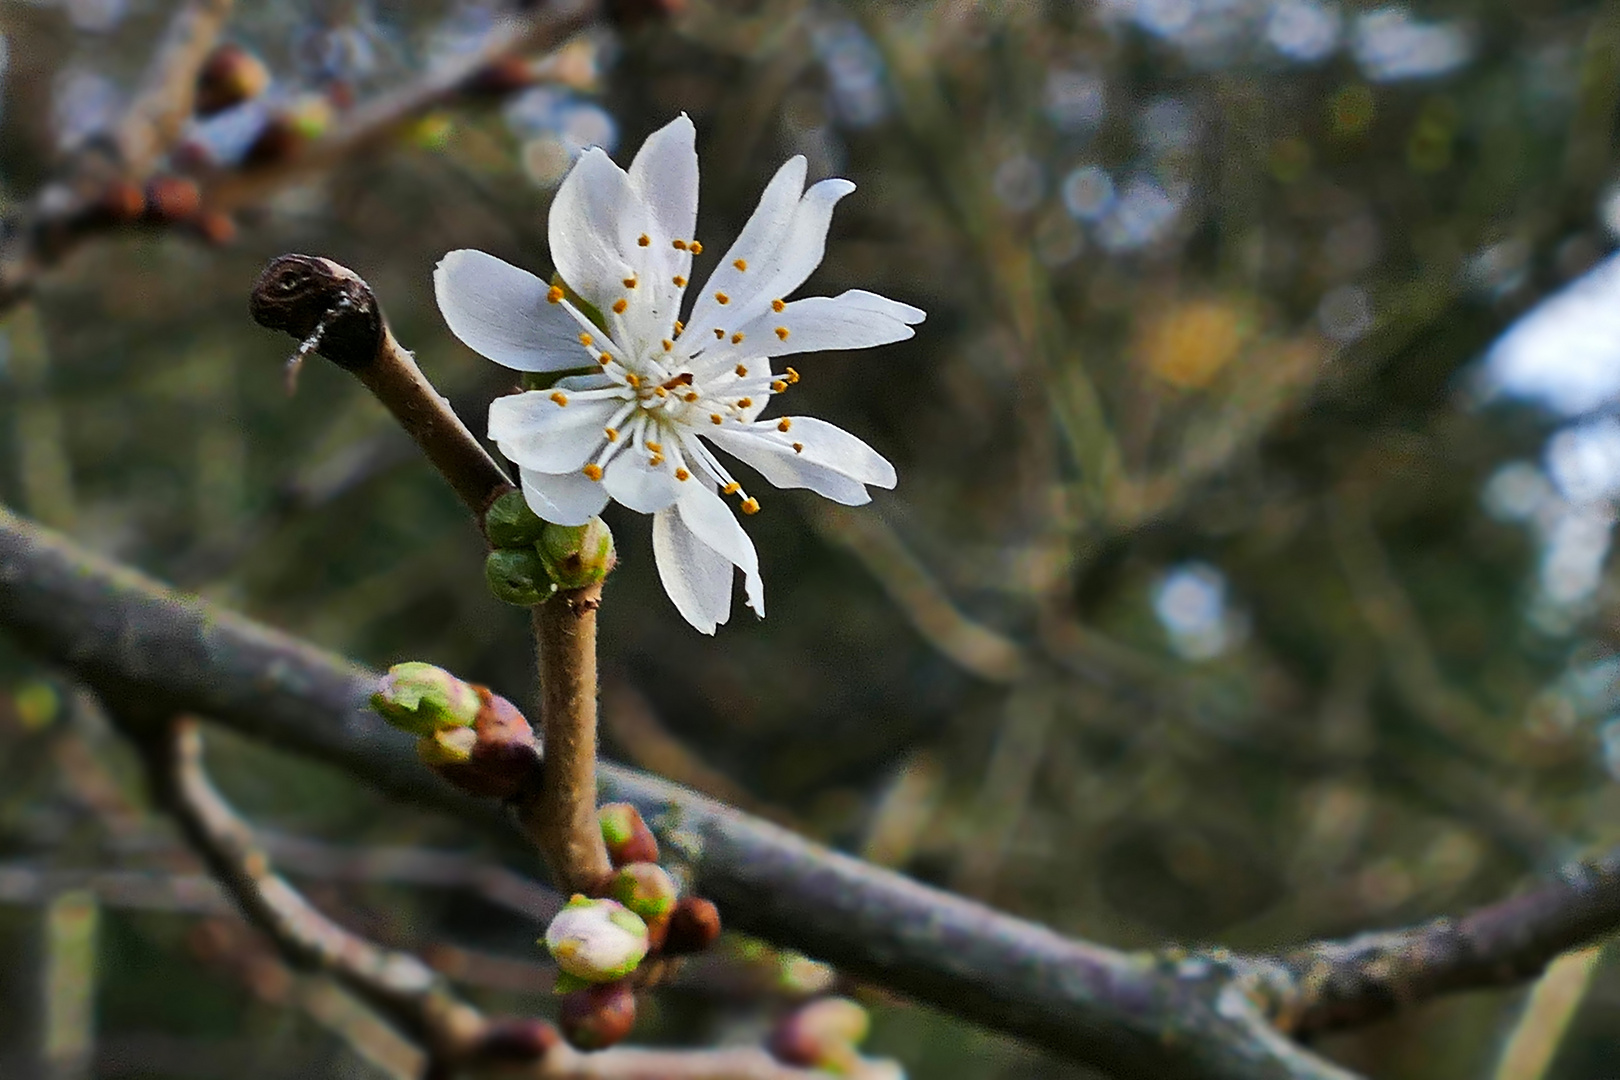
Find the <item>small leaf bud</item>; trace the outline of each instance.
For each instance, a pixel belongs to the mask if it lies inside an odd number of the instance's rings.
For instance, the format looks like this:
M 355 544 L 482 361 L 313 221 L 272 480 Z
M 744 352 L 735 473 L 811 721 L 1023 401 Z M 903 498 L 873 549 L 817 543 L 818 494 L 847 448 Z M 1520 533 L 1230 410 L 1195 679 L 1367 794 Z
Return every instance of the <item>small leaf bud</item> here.
M 671 956 L 698 953 L 707 950 L 718 938 L 721 932 L 721 920 L 717 907 L 710 901 L 700 897 L 686 897 L 679 900 L 670 914 L 670 920 L 663 946 L 663 954 Z
M 471 761 L 478 742 L 478 737 L 474 728 L 456 727 L 438 730 L 418 740 L 417 748 L 419 758 L 428 765 L 437 766 L 461 765 Z
M 586 1051 L 604 1049 L 621 1041 L 630 1034 L 636 1019 L 636 997 L 628 981 L 620 980 L 571 992 L 563 997 L 560 1005 L 559 1020 L 564 1036 L 571 1045 Z
M 659 919 L 671 913 L 678 897 L 678 886 L 669 873 L 654 862 L 634 862 L 621 867 L 612 879 L 609 891 L 613 898 L 645 920 Z
M 635 807 L 627 803 L 612 803 L 601 806 L 598 812 L 603 838 L 611 860 L 616 867 L 637 862 L 656 863 L 660 855 L 657 840 Z
M 469 728 L 476 723 L 482 702 L 475 688 L 442 669 L 424 662 L 408 662 L 393 666 L 380 682 L 371 699 L 372 708 L 394 726 L 421 736 L 431 736 L 441 730 L 452 728 Z
M 497 599 L 519 606 L 533 606 L 544 602 L 555 589 L 538 554 L 532 548 L 512 549 L 496 548 L 486 558 L 485 572 L 488 586 Z
M 855 1049 L 870 1031 L 870 1016 L 862 1006 L 845 998 L 829 997 L 812 1001 L 785 1017 L 771 1037 L 770 1048 L 773 1055 L 785 1063 L 824 1069 L 842 1074 L 850 1074 L 860 1059 Z
M 268 88 L 271 80 L 269 69 L 256 55 L 236 44 L 224 44 L 215 48 L 204 62 L 198 73 L 195 95 L 195 110 L 198 116 L 207 117 L 259 96 Z
M 608 982 L 625 977 L 635 970 L 648 951 L 648 936 L 645 921 L 614 900 L 588 898 L 577 894 L 552 921 L 546 932 L 544 942 L 559 967 L 564 973 L 592 983 Z
M 565 526 L 547 523 L 537 545 L 539 556 L 550 576 L 561 588 L 576 589 L 602 581 L 617 563 L 612 533 L 600 517 L 594 517 L 583 526 Z
M 474 729 L 476 738 L 468 759 L 455 762 L 434 762 L 440 775 L 463 790 L 478 796 L 505 799 L 516 795 L 534 776 L 539 765 L 540 757 L 531 726 L 521 712 L 508 700 L 481 687 L 475 687 L 482 702 Z
M 538 543 L 547 524 L 532 512 L 520 491 L 513 490 L 497 498 L 485 514 L 484 523 L 485 532 L 491 544 L 498 548 L 526 548 Z

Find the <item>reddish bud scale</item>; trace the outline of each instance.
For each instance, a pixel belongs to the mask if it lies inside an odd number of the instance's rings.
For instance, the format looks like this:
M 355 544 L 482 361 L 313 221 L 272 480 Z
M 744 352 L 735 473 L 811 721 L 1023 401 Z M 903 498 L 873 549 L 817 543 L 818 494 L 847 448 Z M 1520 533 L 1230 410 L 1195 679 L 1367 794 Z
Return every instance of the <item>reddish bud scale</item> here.
M 202 198 L 198 185 L 190 179 L 176 176 L 158 176 L 149 181 L 146 188 L 144 201 L 146 218 L 153 223 L 169 225 L 194 221 L 201 210 Z
M 679 900 L 669 918 L 669 924 L 663 940 L 663 955 L 674 956 L 703 952 L 713 945 L 722 932 L 721 919 L 717 907 L 710 901 L 700 897 L 687 897 Z
M 481 702 L 474 728 L 477 738 L 469 760 L 461 763 L 432 766 L 443 778 L 473 795 L 506 799 L 516 795 L 534 774 L 541 760 L 536 748 L 532 729 L 520 710 L 506 699 L 481 686 L 475 686 Z
M 207 117 L 259 96 L 268 88 L 271 78 L 269 70 L 257 56 L 238 45 L 225 44 L 217 47 L 209 56 L 199 70 L 195 95 L 195 112 L 200 116 Z
M 599 820 L 610 859 L 616 868 L 627 864 L 640 862 L 657 863 L 659 855 L 657 840 L 634 806 L 627 803 L 610 803 L 599 808 Z
M 630 1035 L 636 1021 L 636 1004 L 634 992 L 627 980 L 621 980 L 571 992 L 561 999 L 559 1020 L 564 1037 L 575 1047 L 585 1050 L 600 1050 L 614 1045 Z

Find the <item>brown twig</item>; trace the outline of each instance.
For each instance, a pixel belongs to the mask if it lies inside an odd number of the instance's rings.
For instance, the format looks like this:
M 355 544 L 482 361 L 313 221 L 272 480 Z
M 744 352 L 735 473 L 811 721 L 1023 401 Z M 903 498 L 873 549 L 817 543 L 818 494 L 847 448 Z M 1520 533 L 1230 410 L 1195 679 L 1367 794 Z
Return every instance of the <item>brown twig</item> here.
M 542 697 L 542 742 L 546 753 L 538 787 L 518 798 L 518 818 L 543 854 L 556 880 L 570 890 L 596 895 L 613 873 L 597 818 L 597 702 L 596 613 L 601 593 L 601 584 L 563 592 L 533 610 Z
M 332 975 L 424 1049 L 442 1076 L 509 1054 L 510 1075 L 542 1080 L 824 1080 L 828 1074 L 785 1066 L 758 1048 L 685 1051 L 624 1048 L 583 1055 L 573 1049 L 544 1021 L 494 1022 L 451 994 L 441 977 L 412 954 L 381 947 L 336 924 L 311 906 L 287 881 L 275 873 L 249 827 L 214 788 L 204 769 L 197 726 L 188 720 L 156 725 L 126 724 L 145 754 L 155 791 L 218 880 L 246 914 L 294 964 Z M 522 1034 L 518 1047 L 512 1047 L 514 1029 Z
M 370 286 L 356 273 L 325 258 L 291 254 L 277 257 L 263 270 L 250 295 L 250 310 L 255 321 L 272 330 L 284 331 L 355 376 L 393 415 L 479 521 L 492 502 L 513 487 L 506 474 L 417 367 L 410 353 L 394 339 Z

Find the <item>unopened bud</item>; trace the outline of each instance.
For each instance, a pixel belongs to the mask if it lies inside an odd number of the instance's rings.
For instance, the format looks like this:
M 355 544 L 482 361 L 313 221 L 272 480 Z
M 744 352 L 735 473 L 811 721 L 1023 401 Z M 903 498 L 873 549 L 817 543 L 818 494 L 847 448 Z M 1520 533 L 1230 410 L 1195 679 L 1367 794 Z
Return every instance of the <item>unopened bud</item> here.
M 440 729 L 419 739 L 417 744 L 418 756 L 424 763 L 434 766 L 448 766 L 465 764 L 471 760 L 478 743 L 478 737 L 475 729 L 464 727 Z
M 383 678 L 371 698 L 372 708 L 392 725 L 421 736 L 431 736 L 444 729 L 457 728 L 469 729 L 477 720 L 481 704 L 476 688 L 442 669 L 424 662 L 408 662 L 393 666 Z
M 199 116 L 207 117 L 259 96 L 268 88 L 271 78 L 268 68 L 255 54 L 235 44 L 224 44 L 217 47 L 204 62 L 198 74 L 194 109 Z
M 689 896 L 679 900 L 670 914 L 670 921 L 663 945 L 663 954 L 671 956 L 691 954 L 705 951 L 719 938 L 721 931 L 721 919 L 717 907 L 707 899 Z
M 611 860 L 616 867 L 637 862 L 657 862 L 659 857 L 657 840 L 635 807 L 627 803 L 612 803 L 601 806 L 598 812 L 603 838 Z
M 529 548 L 539 541 L 547 525 L 529 507 L 521 491 L 512 490 L 502 495 L 490 506 L 484 517 L 485 532 L 492 546 L 499 548 Z
M 559 1014 L 559 1021 L 564 1035 L 570 1044 L 582 1050 L 600 1050 L 620 1042 L 630 1034 L 636 1019 L 636 1002 L 634 992 L 627 980 L 621 980 L 574 991 L 562 997 Z
M 508 700 L 481 687 L 476 688 L 482 703 L 474 729 L 475 741 L 467 758 L 453 761 L 433 761 L 440 775 L 463 790 L 478 796 L 505 799 L 513 797 L 535 776 L 540 757 L 531 726 L 521 712 Z M 432 753 L 419 743 L 419 753 Z
M 147 184 L 144 201 L 146 215 L 152 221 L 159 224 L 172 224 L 191 221 L 201 210 L 201 192 L 196 183 L 189 178 L 167 175 L 152 178 Z
M 678 886 L 669 873 L 654 862 L 634 862 L 621 867 L 612 879 L 609 890 L 614 899 L 645 920 L 661 919 L 671 913 L 678 898 Z
M 539 556 L 549 574 L 559 587 L 569 589 L 581 588 L 602 581 L 617 562 L 612 532 L 600 517 L 593 517 L 586 524 L 579 526 L 566 526 L 547 523 L 537 545 Z
M 862 1006 L 845 998 L 829 997 L 808 1003 L 783 1019 L 771 1038 L 770 1047 L 772 1054 L 785 1063 L 823 1069 L 847 1075 L 860 1059 L 855 1049 L 870 1031 L 870 1016 Z
M 552 921 L 546 932 L 544 942 L 562 973 L 592 983 L 608 982 L 625 977 L 635 970 L 648 951 L 647 924 L 638 916 L 614 900 L 588 898 L 577 894 Z
M 562 1041 L 558 1030 L 545 1021 L 537 1019 L 507 1019 L 490 1020 L 479 1040 L 474 1055 L 480 1060 L 500 1062 L 531 1062 L 541 1058 Z
M 288 160 L 300 154 L 310 142 L 321 137 L 331 128 L 333 108 L 324 96 L 307 94 L 291 106 L 271 115 L 244 154 L 243 163 L 250 166 L 270 165 Z
M 490 589 L 497 599 L 519 606 L 533 606 L 544 602 L 555 589 L 539 556 L 532 548 L 516 549 L 496 548 L 486 557 L 485 574 Z

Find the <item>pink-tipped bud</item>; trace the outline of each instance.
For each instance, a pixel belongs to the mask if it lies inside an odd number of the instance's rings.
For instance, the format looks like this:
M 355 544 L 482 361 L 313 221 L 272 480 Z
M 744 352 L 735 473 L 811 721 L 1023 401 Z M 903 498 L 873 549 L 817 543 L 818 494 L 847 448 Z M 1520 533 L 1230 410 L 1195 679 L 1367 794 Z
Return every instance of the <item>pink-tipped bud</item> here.
M 671 913 L 679 896 L 678 886 L 669 873 L 656 863 L 636 862 L 621 867 L 612 879 L 609 890 L 612 897 L 645 920 L 659 919 Z
M 657 840 L 633 805 L 626 803 L 610 803 L 600 807 L 598 813 L 604 841 L 611 860 L 616 867 L 637 862 L 657 863 L 659 855 Z
M 670 914 L 662 949 L 667 956 L 686 955 L 707 951 L 719 937 L 722 929 L 720 915 L 716 906 L 709 900 L 699 897 L 686 897 L 679 900 Z
M 476 688 L 442 669 L 424 662 L 408 662 L 393 666 L 379 683 L 371 698 L 372 708 L 392 725 L 420 736 L 429 737 L 442 730 L 452 728 L 471 728 L 477 721 L 482 702 Z
M 559 1018 L 563 1034 L 570 1044 L 582 1050 L 600 1050 L 620 1042 L 630 1034 L 636 1019 L 636 1001 L 634 992 L 627 981 L 621 980 L 574 991 L 562 997 Z
M 649 945 L 646 924 L 640 917 L 615 901 L 576 895 L 552 921 L 546 932 L 544 942 L 562 972 L 577 979 L 593 983 L 603 983 L 621 979 L 633 972 L 647 953 Z
M 823 1069 L 843 1074 L 851 1073 L 859 1058 L 856 1048 L 870 1030 L 870 1017 L 863 1007 L 849 999 L 830 997 L 815 1000 L 794 1011 L 780 1022 L 770 1040 L 770 1049 L 773 1055 L 785 1063 Z
M 462 789 L 474 795 L 504 799 L 514 796 L 535 776 L 541 757 L 530 725 L 526 718 L 510 701 L 480 686 L 474 686 L 481 702 L 474 728 L 470 732 L 474 737 L 467 759 L 457 762 L 437 762 L 439 774 Z M 468 732 L 464 727 L 455 731 Z

